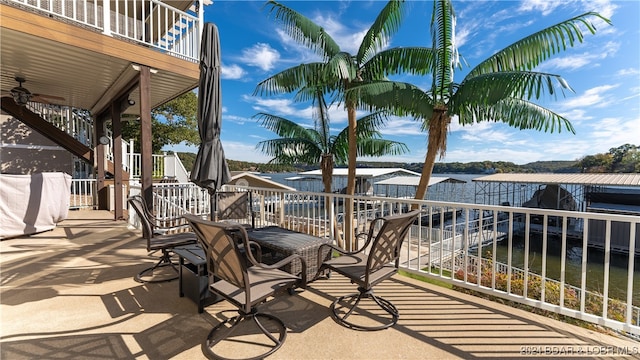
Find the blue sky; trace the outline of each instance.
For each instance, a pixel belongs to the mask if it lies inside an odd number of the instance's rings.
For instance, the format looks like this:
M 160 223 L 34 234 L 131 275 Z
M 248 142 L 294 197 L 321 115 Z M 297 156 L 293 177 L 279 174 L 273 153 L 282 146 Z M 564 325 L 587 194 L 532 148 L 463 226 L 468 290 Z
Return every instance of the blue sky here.
M 576 134 L 522 131 L 497 123 L 484 123 L 461 127 L 454 119 L 448 137 L 447 154 L 440 162 L 509 161 L 519 164 L 547 160 L 574 160 L 586 155 L 605 152 L 624 143 L 640 144 L 640 1 L 573 0 L 516 0 L 510 1 L 453 1 L 457 16 L 456 39 L 460 53 L 468 65 L 457 71 L 454 80 L 461 81 L 470 69 L 496 51 L 524 37 L 544 28 L 588 11 L 596 11 L 613 21 L 612 27 L 599 22 L 596 35 L 585 35 L 585 41 L 541 64 L 536 70 L 561 75 L 575 91 L 559 97 L 540 99 L 539 103 L 568 118 L 576 129 Z M 274 138 L 275 134 L 261 127 L 252 116 L 261 111 L 286 117 L 306 126 L 312 127 L 310 103 L 293 103 L 292 95 L 257 97 L 252 95 L 257 83 L 282 70 L 303 62 L 318 61 L 317 57 L 288 37 L 263 6 L 265 1 L 216 1 L 205 8 L 205 20 L 217 24 L 220 34 L 222 61 L 222 82 L 223 120 L 221 137 L 227 159 L 258 162 L 265 162 L 270 159 L 257 151 L 254 146 L 260 141 Z M 303 14 L 325 28 L 343 50 L 355 54 L 362 37 L 387 1 L 282 1 L 285 5 Z M 406 143 L 410 150 L 409 154 L 379 158 L 361 158 L 367 161 L 423 162 L 426 151 L 426 133 L 420 131 L 420 123 L 410 118 L 391 118 L 381 131 L 384 138 Z M 388 47 L 405 46 L 431 46 L 429 27 L 432 7 L 432 1 L 408 1 L 408 10 L 399 32 L 389 40 Z M 342 108 L 332 108 L 330 115 L 331 127 L 335 134 L 347 124 L 346 111 Z M 394 79 L 409 82 L 426 89 L 430 83 L 430 77 L 405 77 Z M 197 152 L 197 148 L 178 145 L 165 150 Z

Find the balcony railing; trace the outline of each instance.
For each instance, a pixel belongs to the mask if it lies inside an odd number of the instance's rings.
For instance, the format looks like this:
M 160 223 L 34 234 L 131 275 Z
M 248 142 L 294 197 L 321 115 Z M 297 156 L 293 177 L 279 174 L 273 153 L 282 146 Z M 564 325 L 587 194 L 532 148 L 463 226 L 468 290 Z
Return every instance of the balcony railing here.
M 154 0 L 122 0 L 114 1 L 92 0 L 9 0 L 27 8 L 43 12 L 58 19 L 102 32 L 104 35 L 118 37 L 157 49 L 168 54 L 194 62 L 198 62 L 199 52 L 200 34 L 202 27 L 203 17 L 198 14 L 199 9 L 193 7 L 186 12 L 172 7 L 169 1 L 165 2 Z
M 238 188 L 244 191 L 252 191 L 256 227 L 275 225 L 333 239 L 347 250 L 359 246 L 345 230 L 344 202 L 354 201 L 353 234 L 366 231 L 373 218 L 404 211 L 415 205 L 423 208 L 424 214 L 413 227 L 402 248 L 401 265 L 404 270 L 440 280 L 461 287 L 605 326 L 640 338 L 640 263 L 637 255 L 640 248 L 640 217 L 635 216 L 456 203 L 422 201 L 394 198 L 286 191 L 256 188 Z M 170 217 L 184 213 L 209 214 L 209 193 L 192 184 L 154 184 L 154 207 L 156 215 Z M 582 240 L 566 234 L 580 228 Z M 613 243 L 621 245 L 614 249 Z

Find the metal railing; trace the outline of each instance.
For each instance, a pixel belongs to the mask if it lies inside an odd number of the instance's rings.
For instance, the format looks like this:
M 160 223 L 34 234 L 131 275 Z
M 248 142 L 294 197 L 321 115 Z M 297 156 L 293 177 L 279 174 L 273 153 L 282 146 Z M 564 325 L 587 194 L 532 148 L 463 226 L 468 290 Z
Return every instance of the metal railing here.
M 239 187 L 238 189 L 252 192 L 256 227 L 274 225 L 334 239 L 337 244 L 348 250 L 358 247 L 356 234 L 366 231 L 373 218 L 406 211 L 414 206 L 423 208 L 423 215 L 414 225 L 402 248 L 401 261 L 404 270 L 440 280 L 462 287 L 601 325 L 640 337 L 640 264 L 637 259 L 640 252 L 640 217 L 635 216 L 443 202 L 364 196 L 357 196 Z M 186 212 L 206 215 L 209 211 L 209 194 L 193 184 L 154 184 L 154 207 L 158 213 L 169 216 Z M 353 217 L 349 228 L 344 211 L 348 201 L 353 201 Z M 498 258 L 499 251 L 504 257 L 504 261 Z
M 171 1 L 145 0 L 122 0 L 114 1 L 92 0 L 9 0 L 27 8 L 38 10 L 62 20 L 100 31 L 107 36 L 117 36 L 161 51 L 190 61 L 197 62 L 199 57 L 200 34 L 203 22 L 202 9 L 190 8 L 187 12 L 181 11 L 169 5 Z

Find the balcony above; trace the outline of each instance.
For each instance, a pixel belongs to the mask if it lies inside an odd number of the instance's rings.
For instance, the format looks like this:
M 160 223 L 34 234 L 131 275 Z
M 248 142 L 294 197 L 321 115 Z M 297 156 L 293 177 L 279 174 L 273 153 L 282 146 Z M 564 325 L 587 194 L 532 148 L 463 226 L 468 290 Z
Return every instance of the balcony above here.
M 204 11 L 196 8 L 195 1 L 124 0 L 118 1 L 78 0 L 51 1 L 45 0 L 0 0 L 0 12 L 2 16 L 0 39 L 2 58 L 1 88 L 3 96 L 7 96 L 10 90 L 19 85 L 14 78 L 18 75 L 27 81 L 21 85 L 34 94 L 42 94 L 41 98 L 51 103 L 90 110 L 94 115 L 104 111 L 109 102 L 126 94 L 138 103 L 140 90 L 133 83 L 140 65 L 152 68 L 150 96 L 151 108 L 155 107 L 197 86 L 199 46 Z M 138 106 L 133 106 L 124 112 L 136 115 L 139 111 Z

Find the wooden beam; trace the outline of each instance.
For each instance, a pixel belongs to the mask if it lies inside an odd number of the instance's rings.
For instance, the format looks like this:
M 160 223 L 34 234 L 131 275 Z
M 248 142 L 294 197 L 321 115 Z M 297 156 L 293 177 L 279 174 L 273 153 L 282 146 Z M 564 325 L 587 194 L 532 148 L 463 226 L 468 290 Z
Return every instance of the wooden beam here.
M 152 144 L 151 110 L 150 101 L 150 77 L 151 75 L 150 68 L 146 66 L 140 66 L 140 79 L 139 83 L 140 87 L 140 109 L 141 137 L 140 141 L 141 153 L 141 174 L 142 196 L 150 209 L 153 209 L 152 197 L 153 175 Z
M 100 210 L 109 210 L 109 200 L 107 194 L 106 173 L 105 159 L 106 161 L 106 153 L 105 149 L 106 145 L 101 144 L 99 141 L 100 137 L 105 136 L 105 119 L 95 119 L 94 126 L 94 137 L 96 140 L 95 149 L 96 147 L 96 160 L 94 166 L 96 171 L 97 189 L 97 202 L 98 200 L 97 208 Z
M 112 134 L 114 171 L 114 220 L 120 220 L 124 219 L 123 211 L 124 207 L 123 198 L 123 179 L 122 156 L 123 158 L 122 149 L 122 135 L 121 112 L 121 102 L 112 102 L 111 107 L 112 129 Z

